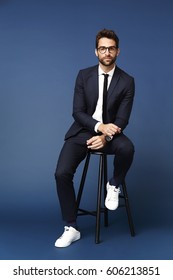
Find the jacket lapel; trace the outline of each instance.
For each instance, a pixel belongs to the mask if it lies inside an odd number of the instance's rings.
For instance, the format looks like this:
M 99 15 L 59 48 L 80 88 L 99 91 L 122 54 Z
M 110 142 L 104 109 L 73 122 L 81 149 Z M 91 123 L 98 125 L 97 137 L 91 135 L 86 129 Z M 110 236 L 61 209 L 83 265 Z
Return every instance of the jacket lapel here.
M 116 66 L 112 79 L 108 90 L 108 96 L 107 98 L 109 99 L 114 91 L 114 87 L 115 88 L 118 81 L 120 77 L 120 73 L 121 73 L 120 69 Z

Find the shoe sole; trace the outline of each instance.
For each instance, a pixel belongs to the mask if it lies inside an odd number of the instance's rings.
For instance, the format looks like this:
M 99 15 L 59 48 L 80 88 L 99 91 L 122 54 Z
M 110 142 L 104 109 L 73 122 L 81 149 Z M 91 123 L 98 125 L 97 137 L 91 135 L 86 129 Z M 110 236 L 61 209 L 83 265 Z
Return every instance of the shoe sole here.
M 69 243 L 65 245 L 56 245 L 56 244 L 55 242 L 55 247 L 60 248 L 64 248 L 70 246 L 73 242 L 77 241 L 82 237 L 80 236 L 78 237 L 77 237 Z

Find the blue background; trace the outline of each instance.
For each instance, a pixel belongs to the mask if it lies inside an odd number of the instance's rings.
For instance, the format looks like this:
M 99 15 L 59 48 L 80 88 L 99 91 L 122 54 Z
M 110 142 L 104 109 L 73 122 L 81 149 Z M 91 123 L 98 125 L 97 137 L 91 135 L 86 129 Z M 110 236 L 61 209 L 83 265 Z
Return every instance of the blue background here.
M 173 207 L 172 198 L 173 194 L 172 183 L 173 135 L 172 124 L 173 114 L 172 110 L 173 96 L 172 92 L 173 60 L 172 50 L 173 42 L 173 4 L 172 0 L 156 1 L 123 0 L 119 1 L 91 0 L 86 1 L 76 0 L 67 1 L 43 0 L 0 0 L 0 224 L 0 259 L 173 259 L 173 221 L 172 217 Z M 134 142 L 136 149 L 134 163 L 127 177 L 128 190 L 136 229 L 136 237 L 132 238 L 129 232 L 125 211 L 121 209 L 110 213 L 110 225 L 108 229 L 102 228 L 101 232 L 102 244 L 94 245 L 94 226 L 95 220 L 91 217 L 79 218 L 79 223 L 83 236 L 82 240 L 63 250 L 54 249 L 54 242 L 58 235 L 62 233 L 61 215 L 55 187 L 54 174 L 57 159 L 63 143 L 64 135 L 72 121 L 72 105 L 74 82 L 79 69 L 96 64 L 97 60 L 94 53 L 96 33 L 103 28 L 114 29 L 119 35 L 121 52 L 117 64 L 136 79 L 136 95 L 132 115 L 126 133 Z M 95 177 L 97 163 L 93 162 L 93 166 L 88 177 L 89 184 L 85 200 L 86 205 L 95 204 L 92 187 Z M 77 186 L 81 173 L 81 165 L 74 180 Z

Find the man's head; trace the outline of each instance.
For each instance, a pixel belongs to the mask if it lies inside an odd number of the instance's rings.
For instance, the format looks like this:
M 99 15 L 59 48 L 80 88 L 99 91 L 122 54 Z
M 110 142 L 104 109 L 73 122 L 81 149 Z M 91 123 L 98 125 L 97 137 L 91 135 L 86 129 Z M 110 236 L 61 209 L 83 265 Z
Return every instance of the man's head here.
M 106 38 L 114 40 L 115 42 L 116 47 L 119 48 L 119 39 L 118 37 L 113 30 L 106 29 L 102 29 L 104 30 L 99 31 L 97 35 L 96 36 L 96 46 L 95 46 L 97 50 L 99 44 L 99 40 L 102 38 Z
M 104 30 L 99 31 L 97 35 L 96 36 L 96 46 L 95 53 L 99 60 L 100 65 L 103 67 L 109 68 L 109 70 L 114 66 L 116 59 L 120 52 L 119 45 L 119 39 L 117 35 L 116 35 L 114 31 L 106 29 L 102 29 Z

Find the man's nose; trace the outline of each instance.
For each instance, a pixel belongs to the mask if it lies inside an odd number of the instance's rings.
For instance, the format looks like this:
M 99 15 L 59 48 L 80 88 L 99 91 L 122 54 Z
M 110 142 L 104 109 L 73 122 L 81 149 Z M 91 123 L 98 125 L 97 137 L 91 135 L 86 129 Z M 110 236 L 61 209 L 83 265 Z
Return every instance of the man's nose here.
M 109 49 L 107 47 L 106 52 L 106 54 L 109 54 Z

